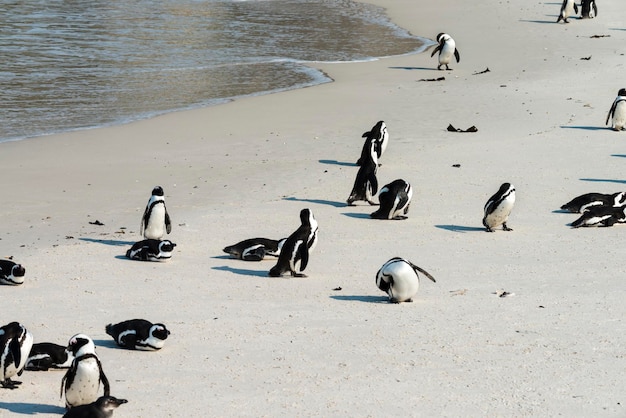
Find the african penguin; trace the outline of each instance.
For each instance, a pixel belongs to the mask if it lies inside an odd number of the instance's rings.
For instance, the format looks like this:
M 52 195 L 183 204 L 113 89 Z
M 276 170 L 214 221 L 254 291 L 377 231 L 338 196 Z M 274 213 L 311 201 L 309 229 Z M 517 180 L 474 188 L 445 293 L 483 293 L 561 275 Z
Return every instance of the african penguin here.
M 509 183 L 503 183 L 498 191 L 492 196 L 489 199 L 485 205 L 484 210 L 483 224 L 485 227 L 487 232 L 494 232 L 494 228 L 502 225 L 504 231 L 512 231 L 512 229 L 507 226 L 507 221 L 515 202 L 515 187 Z
M 577 220 L 576 220 L 570 224 L 573 228 L 602 225 L 608 227 L 612 226 L 616 223 L 626 223 L 626 206 L 613 207 L 611 206 L 591 206 L 586 209 Z
M 6 259 L 0 259 L 0 284 L 14 285 L 18 285 L 23 284 L 24 280 L 25 273 L 25 269 L 22 265 Z
M 612 118 L 612 129 L 616 131 L 624 130 L 626 127 L 626 89 L 623 88 L 619 90 L 618 94 L 611 107 L 607 116 L 606 123 L 608 126 L 610 118 Z
M 31 348 L 33 344 L 33 336 L 23 325 L 17 322 L 12 322 L 8 324 L 0 327 L 0 370 L 2 374 L 0 384 L 1 387 L 9 389 L 16 389 L 21 382 L 10 379 L 16 375 L 21 376 Z
M 104 372 L 100 361 L 95 351 L 95 346 L 91 338 L 84 334 L 76 334 L 69 340 L 67 349 L 74 357 L 71 365 L 62 380 L 61 385 L 61 394 L 65 393 L 65 403 L 68 410 L 76 406 L 89 404 L 97 400 L 101 382 L 104 389 L 104 396 L 110 396 L 110 387 L 109 382 Z
M 274 277 L 279 277 L 289 271 L 292 277 L 308 277 L 303 273 L 308 263 L 310 254 L 316 246 L 318 237 L 318 224 L 313 214 L 310 209 L 302 209 L 300 213 L 301 224 L 299 228 L 287 238 L 280 253 L 277 263 L 269 272 L 269 276 Z
M 162 239 L 165 233 L 171 233 L 171 221 L 165 205 L 164 192 L 161 186 L 156 186 L 153 190 L 143 215 L 141 224 L 140 231 L 146 239 Z
M 594 18 L 598 15 L 597 6 L 595 0 L 582 0 L 581 3 L 581 18 L 585 19 L 586 18 Z
M 244 240 L 232 245 L 228 246 L 223 249 L 224 252 L 230 254 L 231 257 L 247 261 L 262 261 L 266 255 L 278 257 L 286 239 L 275 240 L 264 238 L 252 238 Z
M 437 52 L 439 52 L 438 61 L 439 63 L 437 69 L 440 70 L 442 65 L 446 65 L 446 70 L 450 70 L 448 65 L 452 60 L 453 55 L 456 59 L 456 63 L 460 62 L 460 55 L 456 47 L 455 41 L 449 34 L 445 33 L 439 33 L 436 38 L 438 45 L 431 54 L 431 58 Z
M 63 418 L 107 418 L 112 417 L 113 411 L 121 405 L 128 402 L 126 399 L 121 399 L 110 396 L 101 396 L 96 401 L 89 404 L 75 407 L 66 412 Z
M 588 193 L 576 197 L 567 203 L 561 206 L 561 209 L 574 213 L 581 213 L 592 206 L 611 206 L 616 207 L 626 204 L 626 192 L 618 192 L 613 194 L 593 193 Z
M 569 23 L 568 18 L 578 13 L 578 7 L 574 0 L 564 0 L 561 7 L 559 16 L 556 22 L 559 23 L 562 19 L 565 23 Z
M 379 289 L 387 293 L 389 297 L 389 301 L 393 303 L 407 302 L 411 302 L 413 297 L 416 295 L 419 288 L 419 279 L 418 272 L 422 273 L 432 281 L 436 282 L 434 278 L 429 273 L 405 259 L 398 257 L 394 257 L 385 263 L 378 271 L 376 275 L 376 283 Z
M 46 371 L 50 369 L 66 369 L 70 367 L 74 357 L 64 346 L 47 342 L 33 344 L 29 354 L 25 369 L 29 371 Z
M 135 243 L 126 253 L 126 257 L 136 260 L 145 261 L 157 261 L 168 260 L 172 255 L 173 249 L 177 245 L 169 240 L 163 240 L 147 239 Z
M 371 218 L 378 219 L 406 219 L 413 192 L 410 184 L 402 179 L 397 179 L 381 188 L 379 195 L 380 209 L 370 214 Z
M 378 204 L 371 199 L 378 192 L 378 183 L 376 175 L 378 165 L 377 160 L 376 143 L 370 143 L 370 150 L 368 158 L 362 161 L 362 163 L 358 170 L 352 190 L 347 202 L 348 205 L 352 205 L 356 201 L 362 200 L 366 201 L 371 205 L 376 205 Z
M 147 351 L 154 350 L 158 350 L 162 348 L 170 333 L 164 324 L 158 323 L 153 324 L 149 321 L 142 319 L 133 319 L 114 324 L 108 324 L 105 328 L 106 333 L 112 337 L 120 347 L 132 350 L 143 350 Z
M 370 131 L 366 132 L 362 136 L 362 138 L 366 138 L 362 148 L 361 156 L 355 164 L 360 165 L 369 158 L 371 143 L 377 144 L 375 148 L 378 161 L 387 148 L 389 137 L 387 127 L 384 121 L 379 121 Z

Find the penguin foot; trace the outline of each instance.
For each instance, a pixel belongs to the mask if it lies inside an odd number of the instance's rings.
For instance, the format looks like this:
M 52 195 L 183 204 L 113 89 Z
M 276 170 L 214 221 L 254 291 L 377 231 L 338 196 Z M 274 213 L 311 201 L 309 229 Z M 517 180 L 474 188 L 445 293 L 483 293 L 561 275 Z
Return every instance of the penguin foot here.
M 367 200 L 368 203 L 373 206 L 377 206 L 380 204 L 375 202 L 373 202 L 375 201 Z
M 18 388 L 18 386 L 22 384 L 22 382 L 21 381 L 17 381 L 11 380 L 9 377 L 2 382 L 0 384 L 2 387 L 3 388 L 12 390 Z
M 491 227 L 486 227 L 485 231 L 488 232 L 494 232 L 494 229 L 490 228 Z
M 303 278 L 309 277 L 305 274 L 303 273 L 299 273 L 293 272 L 291 273 L 292 277 Z
M 503 224 L 503 230 L 506 231 L 512 231 L 514 230 L 510 228 L 505 224 Z

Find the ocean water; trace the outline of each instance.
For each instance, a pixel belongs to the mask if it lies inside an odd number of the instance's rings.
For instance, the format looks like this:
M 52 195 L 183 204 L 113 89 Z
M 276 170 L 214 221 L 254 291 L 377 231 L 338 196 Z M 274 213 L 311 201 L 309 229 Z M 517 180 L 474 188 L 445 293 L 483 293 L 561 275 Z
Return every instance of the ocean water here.
M 102 0 L 5 0 L 0 3 L 0 53 L 2 60 L 0 67 L 0 142 L 72 130 L 122 123 L 176 110 L 216 104 L 238 97 L 303 87 L 330 81 L 326 75 L 305 65 L 309 62 L 335 62 L 365 60 L 417 52 L 424 46 L 424 40 L 408 33 L 390 22 L 382 9 L 345 0 L 136 0 L 130 1 Z

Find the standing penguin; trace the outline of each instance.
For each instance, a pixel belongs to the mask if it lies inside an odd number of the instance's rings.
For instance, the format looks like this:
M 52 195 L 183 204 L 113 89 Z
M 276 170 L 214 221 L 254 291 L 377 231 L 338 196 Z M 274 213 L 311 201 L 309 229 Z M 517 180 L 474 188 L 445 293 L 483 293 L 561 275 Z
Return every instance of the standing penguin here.
M 67 350 L 75 357 L 72 364 L 63 378 L 61 384 L 61 394 L 65 393 L 65 403 L 68 410 L 76 406 L 89 404 L 97 400 L 101 382 L 104 388 L 104 396 L 110 396 L 110 390 L 109 382 L 103 371 L 101 363 L 95 351 L 95 346 L 91 338 L 83 334 L 77 334 L 69 339 Z
M 607 116 L 606 122 L 607 126 L 612 116 L 612 129 L 616 131 L 624 130 L 626 127 L 626 89 L 623 88 L 619 90 L 618 94 L 611 107 Z
M 582 0 L 581 3 L 581 18 L 585 19 L 586 18 L 594 18 L 598 15 L 597 6 L 595 0 Z
M 171 232 L 171 221 L 165 205 L 164 192 L 161 186 L 156 186 L 153 190 L 143 215 L 141 224 L 140 231 L 146 239 L 154 239 L 161 240 L 165 234 Z
M 27 362 L 25 366 L 25 370 L 34 371 L 46 371 L 51 368 L 56 369 L 66 369 L 70 367 L 74 358 L 72 354 L 64 346 L 53 343 L 45 342 L 33 344 L 29 354 Z
M 512 229 L 507 226 L 507 221 L 515 202 L 515 187 L 509 183 L 503 183 L 498 191 L 492 196 L 489 199 L 485 205 L 484 210 L 483 224 L 486 228 L 486 232 L 494 232 L 494 228 L 502 225 L 504 231 L 512 231 Z
M 18 285 L 23 284 L 24 281 L 25 269 L 22 265 L 6 259 L 0 259 L 0 284 L 14 285 Z
M 367 201 L 370 205 L 376 205 L 378 204 L 371 199 L 378 192 L 378 183 L 376 175 L 378 166 L 377 159 L 376 144 L 371 141 L 368 158 L 364 160 L 358 170 L 351 194 L 347 200 L 347 205 L 353 205 L 353 201 L 363 200 Z
M 16 389 L 21 382 L 10 379 L 15 375 L 21 376 L 31 348 L 33 344 L 33 336 L 24 326 L 17 322 L 12 322 L 8 324 L 0 327 L 0 371 L 2 374 L 0 384 L 3 388 L 12 389 Z
M 565 23 L 569 23 L 567 19 L 573 15 L 578 13 L 578 7 L 574 0 L 564 0 L 561 7 L 559 16 L 556 23 L 559 23 L 562 19 Z
M 366 139 L 362 148 L 361 157 L 357 160 L 356 164 L 360 166 L 364 161 L 368 160 L 371 147 L 371 143 L 376 143 L 376 149 L 377 159 L 378 161 L 386 149 L 388 144 L 389 138 L 387 127 L 384 121 L 380 121 L 369 131 L 364 133 L 362 137 Z
M 398 257 L 394 257 L 385 263 L 378 271 L 376 277 L 376 283 L 379 289 L 387 293 L 389 297 L 390 302 L 394 303 L 407 302 L 411 302 L 413 297 L 416 295 L 419 288 L 419 279 L 418 272 L 421 272 L 434 282 L 436 282 L 433 276 L 424 270 L 405 259 Z
M 379 196 L 380 208 L 376 211 L 370 214 L 371 218 L 378 219 L 406 219 L 413 192 L 410 184 L 402 179 L 398 179 L 380 189 Z
M 120 347 L 135 350 L 160 350 L 164 345 L 165 341 L 170 334 L 165 325 L 160 323 L 153 324 L 149 321 L 142 319 L 133 319 L 114 324 L 108 324 L 105 328 L 106 333 L 112 337 Z
M 438 61 L 439 63 L 437 69 L 440 70 L 442 65 L 446 65 L 446 70 L 450 70 L 448 65 L 452 60 L 453 55 L 456 59 L 456 63 L 460 62 L 460 55 L 456 47 L 455 41 L 449 34 L 445 33 L 438 33 L 437 38 L 438 45 L 431 54 L 431 58 L 437 52 L 439 51 Z
M 112 417 L 113 411 L 121 405 L 128 402 L 126 399 L 121 399 L 110 396 L 101 396 L 96 401 L 87 405 L 83 405 L 75 407 L 68 411 L 62 418 L 107 418 Z
M 308 263 L 310 254 L 316 246 L 318 238 L 318 224 L 313 215 L 310 209 L 303 209 L 300 213 L 301 225 L 297 230 L 288 237 L 283 246 L 276 265 L 269 271 L 269 276 L 274 277 L 279 277 L 286 272 L 290 272 L 292 277 L 308 277 L 303 273 Z

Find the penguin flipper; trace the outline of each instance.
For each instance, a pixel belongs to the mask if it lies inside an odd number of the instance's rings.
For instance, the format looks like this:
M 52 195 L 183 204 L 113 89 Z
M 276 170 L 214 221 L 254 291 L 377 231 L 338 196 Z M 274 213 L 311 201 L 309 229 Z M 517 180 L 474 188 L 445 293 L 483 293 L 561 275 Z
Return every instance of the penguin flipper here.
M 595 2 L 595 0 L 592 5 L 593 5 L 594 15 L 596 18 L 598 15 L 597 6 Z
M 574 9 L 576 14 L 578 14 L 579 10 L 578 11 L 578 7 L 576 3 L 574 3 Z
M 308 248 L 305 242 L 304 241 L 300 241 L 299 247 L 298 251 L 300 256 L 300 267 L 299 269 L 302 273 L 305 269 L 308 264 L 309 258 L 309 253 Z
M 456 59 L 457 63 L 460 62 L 460 55 L 458 51 L 459 50 L 455 48 L 454 53 L 454 55 Z
M 97 364 L 98 364 L 100 381 L 103 383 L 104 389 L 104 396 L 109 396 L 110 394 L 110 385 L 108 380 L 105 374 L 104 374 L 100 360 L 96 357 L 95 357 Z
M 18 367 L 21 361 L 21 355 L 20 342 L 18 338 L 13 338 L 10 343 L 9 346 L 10 351 L 12 355 L 14 363 L 16 368 Z
M 171 221 L 168 213 L 166 209 L 165 216 L 165 220 L 166 230 L 168 234 L 171 233 Z
M 434 56 L 436 52 L 438 52 L 441 48 L 441 44 L 437 44 L 439 45 L 432 51 L 431 56 L 432 57 Z
M 407 260 L 406 260 L 410 265 L 416 272 L 420 272 L 422 273 L 431 280 L 436 283 L 436 281 L 432 275 L 431 275 L 426 271 L 418 266 L 415 265 L 411 262 Z
M 616 99 L 612 105 L 607 116 L 606 123 L 607 126 L 608 124 L 610 119 L 614 113 L 616 107 L 617 101 Z

